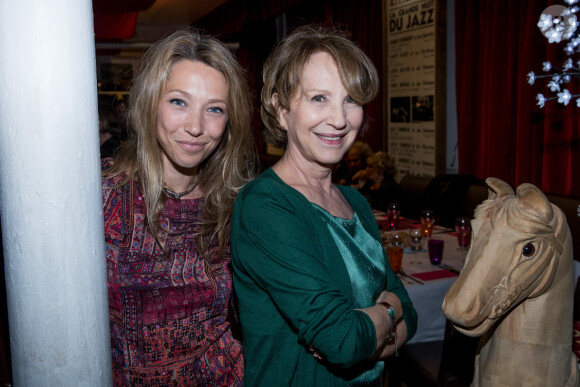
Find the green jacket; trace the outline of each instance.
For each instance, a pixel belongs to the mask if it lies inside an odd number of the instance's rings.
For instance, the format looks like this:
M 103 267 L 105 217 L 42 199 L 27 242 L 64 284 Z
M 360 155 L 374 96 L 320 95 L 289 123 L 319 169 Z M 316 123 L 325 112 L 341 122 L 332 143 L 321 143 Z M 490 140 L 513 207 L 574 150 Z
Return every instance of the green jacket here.
M 359 365 L 374 354 L 376 347 L 376 337 L 373 323 L 366 314 L 353 308 L 353 295 L 348 273 L 339 251 L 325 223 L 307 199 L 298 191 L 284 183 L 273 170 L 269 169 L 242 189 L 235 202 L 231 238 L 234 289 L 239 309 L 246 366 L 244 383 L 248 386 L 341 386 L 361 372 L 354 365 Z M 408 330 L 408 340 L 414 335 L 417 325 L 417 314 L 401 281 L 391 269 L 385 253 L 385 264 L 387 268 L 386 289 L 397 294 L 403 305 L 404 317 Z M 342 193 L 358 215 L 367 231 L 380 242 L 380 234 L 373 214 L 365 199 L 354 188 L 338 186 Z M 311 345 L 326 357 L 325 361 L 316 360 L 308 349 Z

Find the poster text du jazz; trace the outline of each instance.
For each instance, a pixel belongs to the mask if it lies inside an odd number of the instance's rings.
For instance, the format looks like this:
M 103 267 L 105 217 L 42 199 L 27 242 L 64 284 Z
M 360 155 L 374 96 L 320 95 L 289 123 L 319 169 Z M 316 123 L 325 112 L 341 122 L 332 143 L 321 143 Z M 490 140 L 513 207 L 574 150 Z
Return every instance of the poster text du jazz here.
M 433 23 L 433 15 L 434 11 L 431 7 L 431 9 L 424 10 L 419 12 L 409 13 L 405 15 L 401 15 L 396 18 L 391 15 L 391 19 L 389 21 L 389 32 L 399 31 L 403 29 L 403 28 L 408 29 Z

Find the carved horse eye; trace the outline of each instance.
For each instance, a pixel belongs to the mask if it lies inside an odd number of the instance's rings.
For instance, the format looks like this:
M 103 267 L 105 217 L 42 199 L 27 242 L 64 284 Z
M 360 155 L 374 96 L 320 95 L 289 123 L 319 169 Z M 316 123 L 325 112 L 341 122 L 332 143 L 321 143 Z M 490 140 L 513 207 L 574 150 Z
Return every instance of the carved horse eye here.
M 522 255 L 525 257 L 530 257 L 534 255 L 536 251 L 535 245 L 531 243 L 527 243 L 522 249 Z

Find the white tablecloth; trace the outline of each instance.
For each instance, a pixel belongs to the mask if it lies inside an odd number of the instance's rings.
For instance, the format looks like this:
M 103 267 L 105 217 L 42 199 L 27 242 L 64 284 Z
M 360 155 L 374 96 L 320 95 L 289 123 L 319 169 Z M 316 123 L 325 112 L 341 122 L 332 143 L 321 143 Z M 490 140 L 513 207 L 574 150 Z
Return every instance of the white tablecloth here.
M 443 267 L 429 263 L 426 238 L 422 242 L 422 250 L 415 252 L 408 248 L 404 248 L 402 271 L 405 275 L 400 275 L 418 314 L 418 324 L 417 333 L 409 343 L 434 341 L 443 339 L 446 321 L 441 307 L 446 294 L 453 283 L 457 278 L 457 276 L 439 279 L 427 280 L 420 283 L 407 278 L 416 273 L 426 273 L 438 270 L 445 270 L 445 266 L 461 271 L 468 250 L 459 249 L 456 236 L 440 231 L 431 235 L 431 239 L 440 239 L 445 242 L 442 263 Z M 580 262 L 574 261 L 575 287 L 580 273 Z
M 408 248 L 404 249 L 402 268 L 401 278 L 418 313 L 418 324 L 417 333 L 409 343 L 442 340 L 444 333 L 446 320 L 441 308 L 445 295 L 457 276 L 439 279 L 425 280 L 420 283 L 409 278 L 414 274 L 446 270 L 444 267 L 449 267 L 458 271 L 462 269 L 467 250 L 459 249 L 456 236 L 441 232 L 434 231 L 430 239 L 440 239 L 444 241 L 442 265 L 432 265 L 429 260 L 427 248 L 427 239 L 422 240 L 422 249 L 416 252 Z M 444 274 L 451 274 L 445 271 Z

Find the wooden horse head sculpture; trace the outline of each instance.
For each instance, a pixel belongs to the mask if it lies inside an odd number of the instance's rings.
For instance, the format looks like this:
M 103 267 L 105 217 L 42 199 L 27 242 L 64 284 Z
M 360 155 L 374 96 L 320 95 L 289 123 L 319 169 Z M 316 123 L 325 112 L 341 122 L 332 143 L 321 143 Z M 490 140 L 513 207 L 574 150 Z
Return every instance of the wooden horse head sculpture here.
M 539 189 L 530 184 L 520 184 L 515 193 L 509 185 L 497 178 L 488 178 L 489 196 L 476 210 L 472 221 L 473 237 L 463 270 L 447 293 L 442 306 L 444 314 L 460 332 L 470 336 L 482 336 L 475 362 L 475 371 L 472 386 L 580 386 L 577 361 L 572 351 L 573 275 L 573 262 L 571 234 L 563 212 L 549 201 Z

